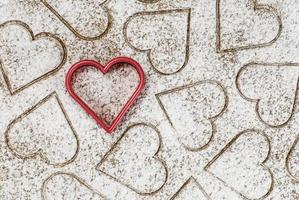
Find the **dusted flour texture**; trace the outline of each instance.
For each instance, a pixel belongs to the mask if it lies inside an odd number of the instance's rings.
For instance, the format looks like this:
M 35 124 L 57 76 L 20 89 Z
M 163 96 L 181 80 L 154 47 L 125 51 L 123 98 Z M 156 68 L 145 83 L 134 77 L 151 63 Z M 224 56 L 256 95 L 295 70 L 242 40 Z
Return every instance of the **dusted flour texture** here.
M 143 200 L 188 199 L 239 200 L 246 199 L 299 200 L 299 129 L 298 100 L 299 60 L 298 53 L 299 39 L 299 2 L 295 0 L 110 0 L 103 1 L 44 0 L 0 0 L 0 199 L 11 200 L 62 200 L 79 199 Z M 128 56 L 139 62 L 145 73 L 145 88 L 112 135 L 106 133 L 82 108 L 68 93 L 65 86 L 65 77 L 72 64 L 84 59 L 95 60 L 104 65 L 117 56 Z M 128 65 L 116 66 L 104 76 L 97 68 L 88 67 L 76 73 L 72 81 L 75 91 L 106 123 L 110 123 L 133 93 L 139 81 L 136 71 Z

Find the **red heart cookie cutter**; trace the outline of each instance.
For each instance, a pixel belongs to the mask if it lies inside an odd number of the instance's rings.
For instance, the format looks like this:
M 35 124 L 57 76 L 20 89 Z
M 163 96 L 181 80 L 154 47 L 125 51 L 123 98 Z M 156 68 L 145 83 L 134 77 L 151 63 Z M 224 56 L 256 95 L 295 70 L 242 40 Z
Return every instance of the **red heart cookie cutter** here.
M 78 102 L 88 114 L 92 116 L 97 123 L 109 133 L 112 133 L 113 131 L 120 122 L 128 110 L 132 105 L 144 87 L 145 83 L 145 77 L 144 72 L 142 68 L 139 63 L 132 59 L 127 57 L 117 57 L 110 61 L 104 66 L 97 62 L 92 60 L 83 60 L 78 62 L 71 66 L 67 74 L 65 83 L 68 91 L 74 100 Z M 126 103 L 117 116 L 113 120 L 111 124 L 107 124 L 88 106 L 74 91 L 72 87 L 72 77 L 75 72 L 81 68 L 88 67 L 94 67 L 100 70 L 104 74 L 106 74 L 112 66 L 117 66 L 115 65 L 121 63 L 128 64 L 134 68 L 137 72 L 139 76 L 140 81 L 133 94 L 130 98 Z

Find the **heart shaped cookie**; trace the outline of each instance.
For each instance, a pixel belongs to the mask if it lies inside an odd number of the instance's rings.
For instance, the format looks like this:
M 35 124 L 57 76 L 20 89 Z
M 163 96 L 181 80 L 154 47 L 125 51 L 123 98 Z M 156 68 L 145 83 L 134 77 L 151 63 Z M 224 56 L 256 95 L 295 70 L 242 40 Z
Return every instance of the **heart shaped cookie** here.
M 158 192 L 166 182 L 168 174 L 165 163 L 157 155 L 161 146 L 161 137 L 160 133 L 153 125 L 141 123 L 133 125 L 128 128 L 117 142 L 105 155 L 101 162 L 97 166 L 97 170 L 98 170 L 107 175 L 116 181 L 124 185 L 139 194 L 146 195 L 152 194 Z
M 241 195 L 247 199 L 264 199 L 264 197 L 268 196 L 273 187 L 273 175 L 269 168 L 264 164 L 268 159 L 270 152 L 270 139 L 264 134 L 257 130 L 247 130 L 238 134 L 210 161 L 205 168 L 205 170 L 212 174 L 220 180 L 226 185 L 230 187 Z
M 77 63 L 72 66 L 68 72 L 66 78 L 66 87 L 71 96 L 77 101 L 88 114 L 92 116 L 97 123 L 109 133 L 112 133 L 113 131 L 120 122 L 128 110 L 133 104 L 141 92 L 144 87 L 145 83 L 145 76 L 143 70 L 139 64 L 131 58 L 125 57 L 119 57 L 114 59 L 113 59 L 104 66 L 99 63 L 95 61 L 89 60 L 84 60 Z M 95 68 L 104 74 L 108 73 L 111 68 L 119 64 L 127 64 L 135 69 L 139 77 L 139 81 L 138 85 L 132 95 L 129 99 L 124 105 L 120 111 L 112 121 L 110 124 L 106 122 L 100 117 L 98 115 L 85 101 L 80 98 L 78 94 L 76 94 L 72 85 L 72 79 L 75 72 L 81 69 L 88 67 L 93 67 Z

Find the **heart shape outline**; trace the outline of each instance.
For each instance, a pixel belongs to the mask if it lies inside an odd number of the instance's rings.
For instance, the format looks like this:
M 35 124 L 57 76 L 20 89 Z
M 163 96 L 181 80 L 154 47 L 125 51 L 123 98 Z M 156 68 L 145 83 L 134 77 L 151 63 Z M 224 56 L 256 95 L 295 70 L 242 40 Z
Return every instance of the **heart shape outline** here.
M 127 57 L 118 57 L 111 60 L 104 66 L 98 62 L 93 60 L 82 60 L 78 62 L 71 66 L 71 67 L 67 73 L 65 83 L 68 91 L 73 99 L 78 102 L 81 107 L 104 129 L 107 133 L 111 134 L 119 123 L 120 123 L 122 119 L 128 110 L 132 105 L 140 94 L 145 85 L 145 75 L 143 70 L 139 63 L 131 58 Z M 85 67 L 90 66 L 94 67 L 100 70 L 104 75 L 109 72 L 109 69 L 117 64 L 121 63 L 128 64 L 133 67 L 137 71 L 140 81 L 133 94 L 125 104 L 120 111 L 113 120 L 111 124 L 107 124 L 88 106 L 73 90 L 71 82 L 73 74 L 78 70 Z
M 162 138 L 161 133 L 155 125 L 148 123 L 143 122 L 139 122 L 128 126 L 117 141 L 116 141 L 104 155 L 101 160 L 96 166 L 95 169 L 115 181 L 130 189 L 136 193 L 140 195 L 151 195 L 155 194 L 161 190 L 164 186 L 169 178 L 169 173 L 167 165 L 164 159 L 160 158 L 159 154 L 163 144 L 162 142 Z M 158 144 L 157 144 L 155 153 L 148 157 L 158 162 L 163 166 L 165 172 L 165 176 L 164 181 L 159 187 L 154 190 L 148 191 L 141 191 L 122 180 L 117 178 L 115 175 L 111 175 L 100 167 L 107 161 L 109 156 L 112 155 L 113 157 L 113 152 L 117 149 L 122 142 L 124 140 L 125 140 L 129 133 L 136 128 L 140 127 L 138 126 L 143 126 L 150 129 L 157 134 Z
M 269 159 L 271 155 L 271 148 L 272 150 L 271 142 L 269 138 L 265 133 L 264 131 L 257 129 L 247 129 L 240 132 L 229 141 L 220 151 L 220 152 L 215 155 L 207 164 L 204 168 L 205 171 L 209 173 L 215 177 L 225 185 L 237 193 L 242 197 L 245 199 L 260 200 L 264 199 L 273 191 L 274 183 L 274 175 L 270 168 L 266 165 L 266 163 Z M 250 198 L 248 197 L 240 191 L 239 191 L 232 186 L 220 177 L 208 169 L 223 155 L 223 154 L 231 148 L 233 147 L 233 146 L 238 140 L 241 137 L 245 134 L 252 132 L 261 136 L 264 137 L 265 140 L 267 144 L 268 148 L 266 155 L 259 161 L 256 164 L 267 171 L 269 175 L 271 183 L 268 189 L 264 195 L 258 198 Z
M 130 16 L 126 21 L 123 27 L 123 32 L 124 38 L 127 44 L 133 49 L 140 52 L 146 52 L 149 62 L 154 71 L 160 74 L 161 75 L 172 75 L 176 74 L 180 72 L 185 68 L 189 61 L 190 53 L 190 45 L 191 15 L 191 8 L 187 8 L 183 9 L 174 9 L 166 10 L 150 11 L 146 11 L 138 12 Z M 143 16 L 152 16 L 168 14 L 177 13 L 185 13 L 183 12 L 187 12 L 187 20 L 186 41 L 186 45 L 185 43 L 184 47 L 186 50 L 184 58 L 185 59 L 183 64 L 178 69 L 173 72 L 164 72 L 156 67 L 153 62 L 153 57 L 151 54 L 154 48 L 144 49 L 137 47 L 131 42 L 128 36 L 128 27 L 132 20 L 135 18 Z M 153 3 L 155 3 L 159 1 L 159 0 L 155 2 Z
M 298 76 L 294 100 L 293 100 L 291 113 L 287 120 L 282 123 L 278 124 L 271 124 L 266 121 L 262 116 L 261 112 L 260 103 L 262 100 L 262 98 L 255 99 L 250 97 L 243 92 L 241 88 L 241 84 L 242 85 L 240 80 L 242 75 L 245 70 L 251 67 L 256 68 L 254 65 L 262 67 L 268 67 L 266 68 L 277 67 L 299 67 L 299 63 L 287 63 L 289 62 L 283 63 L 275 63 L 255 62 L 251 62 L 246 64 L 240 68 L 235 79 L 235 84 L 238 92 L 241 96 L 241 97 L 249 102 L 254 102 L 255 104 L 255 112 L 260 121 L 267 126 L 271 128 L 281 128 L 287 125 L 291 120 L 292 119 L 295 112 L 296 106 L 296 101 L 298 97 L 299 80 Z
M 13 155 L 17 158 L 25 160 L 34 159 L 40 158 L 42 161 L 48 165 L 58 168 L 59 167 L 63 167 L 73 162 L 77 158 L 80 148 L 80 143 L 77 132 L 76 132 L 70 119 L 57 93 L 53 92 L 48 95 L 42 99 L 33 106 L 18 116 L 18 117 L 11 121 L 6 130 L 4 133 L 5 141 L 5 143 L 7 147 Z M 17 150 L 12 143 L 10 135 L 12 130 L 16 124 L 20 123 L 25 118 L 30 115 L 35 111 L 39 109 L 51 99 L 52 98 L 54 98 L 60 109 L 68 125 L 72 132 L 74 138 L 76 142 L 76 149 L 72 157 L 63 162 L 57 163 L 56 162 L 52 162 L 48 157 L 46 152 L 40 147 L 35 151 L 31 153 L 25 154 L 24 153 Z
M 35 42 L 42 39 L 49 38 L 53 39 L 60 47 L 61 58 L 58 64 L 54 67 L 43 74 L 40 75 L 27 83 L 24 84 L 20 86 L 15 89 L 13 89 L 12 84 L 12 82 L 6 71 L 5 66 L 5 65 L 2 59 L 0 57 L 0 74 L 1 72 L 3 77 L 6 85 L 11 96 L 15 95 L 22 91 L 39 82 L 46 79 L 55 74 L 59 71 L 66 62 L 67 54 L 67 49 L 65 43 L 58 36 L 53 34 L 49 32 L 42 32 L 35 34 L 34 33 L 30 26 L 22 21 L 18 20 L 10 20 L 0 24 L 0 29 L 3 28 L 7 27 L 11 25 L 19 26 L 22 29 L 27 31 L 29 35 L 29 39 L 31 39 L 31 42 Z
M 75 28 L 72 25 L 67 19 L 60 14 L 58 10 L 54 8 L 51 4 L 46 1 L 48 0 L 41 0 L 41 3 L 53 14 L 72 32 L 75 36 L 83 40 L 90 41 L 99 40 L 102 36 L 106 35 L 109 30 L 111 27 L 111 21 L 110 23 L 111 17 L 107 10 L 106 12 L 108 19 L 108 23 L 104 31 L 104 32 L 101 33 L 96 35 L 97 36 L 87 36 L 83 34 L 82 34 Z M 106 0 L 101 3 L 100 4 L 100 5 L 104 5 L 108 0 Z M 104 8 L 103 9 L 104 11 Z
M 42 200 L 48 200 L 51 198 L 48 198 L 47 191 L 48 191 L 47 187 L 49 183 L 50 182 L 55 178 L 57 177 L 66 176 L 73 179 L 73 181 L 78 181 L 76 182 L 80 184 L 80 186 L 86 189 L 90 192 L 95 194 L 106 200 L 108 199 L 106 196 L 99 191 L 94 188 L 83 179 L 76 175 L 72 173 L 68 172 L 65 172 L 59 171 L 52 174 L 43 181 L 41 189 Z
M 221 34 L 221 8 L 220 3 L 221 5 L 221 0 L 217 0 L 216 3 L 216 52 L 219 53 L 225 53 L 238 51 L 251 49 L 267 47 L 273 44 L 278 40 L 281 35 L 283 26 L 282 25 L 282 21 L 281 17 L 278 13 L 277 9 L 269 5 L 259 3 L 258 0 L 252 0 L 253 5 L 253 9 L 255 12 L 264 10 L 267 12 L 272 13 L 276 18 L 277 23 L 278 21 L 278 28 L 277 33 L 274 38 L 269 41 L 261 42 L 263 43 L 258 43 L 243 45 L 226 48 L 221 48 L 222 44 L 221 39 L 222 39 Z
M 294 152 L 297 145 L 299 145 L 299 134 L 293 143 L 287 154 L 285 161 L 285 166 L 286 170 L 289 175 L 295 182 L 299 182 L 299 177 L 296 177 L 292 171 L 290 164 L 291 160 L 290 161 L 292 153 Z
M 183 184 L 169 200 L 176 200 L 177 198 L 181 193 L 184 189 L 185 188 L 190 184 L 192 184 L 192 182 L 195 184 L 205 198 L 205 200 L 212 200 L 210 196 L 211 195 L 208 195 L 204 188 L 202 186 L 196 179 L 196 178 L 193 177 L 193 175 L 189 177 L 188 180 L 183 183 Z
M 207 143 L 198 147 L 191 147 L 187 145 L 180 141 L 181 144 L 186 150 L 195 152 L 203 149 L 207 147 L 210 143 L 216 131 L 215 122 L 226 110 L 228 105 L 229 100 L 226 89 L 224 88 L 220 82 L 213 80 L 202 80 L 204 81 L 199 81 L 184 85 L 177 87 L 155 94 L 156 100 L 157 98 L 158 103 L 166 117 L 169 123 L 177 135 L 177 131 L 172 120 L 170 119 L 172 118 L 168 112 L 165 105 L 164 105 L 162 100 L 160 99 L 165 95 L 171 95 L 177 93 L 181 91 L 190 89 L 191 88 L 205 84 L 210 84 L 220 88 L 217 89 L 220 89 L 224 98 L 224 103 L 222 108 L 218 113 L 213 116 L 209 117 L 204 117 L 202 118 L 208 120 L 211 126 L 211 135 L 208 140 Z M 177 137 L 179 138 L 179 134 Z

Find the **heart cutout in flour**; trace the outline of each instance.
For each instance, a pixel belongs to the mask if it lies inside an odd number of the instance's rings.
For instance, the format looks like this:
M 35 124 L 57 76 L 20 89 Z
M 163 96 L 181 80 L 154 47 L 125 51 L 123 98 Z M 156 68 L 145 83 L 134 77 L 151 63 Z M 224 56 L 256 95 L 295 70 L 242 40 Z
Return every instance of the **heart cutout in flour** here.
M 286 169 L 290 176 L 297 182 L 299 182 L 299 135 L 298 135 L 288 153 L 286 159 Z
M 79 150 L 79 139 L 65 111 L 65 110 L 56 93 L 52 93 L 43 99 L 31 108 L 12 121 L 5 132 L 5 143 L 15 157 L 22 159 L 40 159 L 47 164 L 56 167 L 62 167 L 74 161 L 78 154 Z
M 284 126 L 290 121 L 293 115 L 298 92 L 299 74 L 299 64 L 295 63 L 249 63 L 242 67 L 239 71 L 236 78 L 236 86 L 242 97 L 247 100 L 255 103 L 256 114 L 263 123 L 270 127 L 277 128 Z
M 70 173 L 60 172 L 56 172 L 48 177 L 43 183 L 42 190 L 42 199 L 45 200 L 62 200 L 62 199 L 66 200 L 70 199 L 91 200 L 89 199 L 98 200 L 107 200 L 107 198 L 102 194 L 100 192 L 93 188 L 84 180 L 74 174 Z
M 173 127 L 174 131 L 177 135 L 179 141 L 188 151 L 198 151 L 207 146 L 216 130 L 215 127 L 215 121 L 226 109 L 228 102 L 226 91 L 222 85 L 215 81 L 201 81 L 175 88 L 156 94 L 156 97 L 171 126 Z
M 133 104 L 141 92 L 144 87 L 145 83 L 145 76 L 143 70 L 139 64 L 131 58 L 125 57 L 119 57 L 114 59 L 113 59 L 104 66 L 99 63 L 95 61 L 89 60 L 84 60 L 77 63 L 72 66 L 68 72 L 66 78 L 66 88 L 70 94 L 88 114 L 92 116 L 93 118 L 106 132 L 111 133 L 121 121 L 125 114 Z M 110 122 L 108 122 L 96 112 L 95 108 L 93 108 L 89 105 L 87 101 L 80 97 L 78 93 L 74 90 L 73 83 L 74 74 L 80 70 L 85 68 L 92 67 L 100 72 L 104 75 L 112 71 L 112 67 L 119 68 L 120 64 L 126 64 L 134 69 L 137 73 L 139 80 L 139 82 L 129 99 L 127 101 L 121 108 L 118 112 L 113 118 Z M 123 80 L 124 81 L 122 84 L 130 80 Z M 104 96 L 97 98 L 105 98 Z M 103 107 L 100 105 L 101 108 Z
M 136 124 L 129 127 L 127 129 L 121 137 L 104 156 L 100 163 L 97 165 L 97 169 L 110 177 L 116 181 L 124 185 L 139 194 L 144 195 L 152 194 L 158 192 L 163 187 L 166 182 L 168 174 L 166 166 L 163 160 L 160 159 L 157 155 L 161 146 L 161 137 L 160 133 L 153 125 L 141 123 L 140 124 Z
M 108 0 L 101 0 L 103 1 L 96 0 L 82 1 L 66 0 L 62 1 L 58 0 L 40 0 L 61 22 L 76 36 L 81 39 L 91 41 L 100 39 L 108 30 L 110 26 L 110 21 L 109 16 L 106 9 L 103 9 L 103 4 Z
M 270 139 L 264 134 L 257 130 L 246 130 L 236 135 L 207 165 L 204 169 L 216 177 L 232 189 L 247 199 L 264 199 L 270 193 L 273 188 L 273 175 L 271 171 L 264 163 L 267 161 L 270 154 Z
M 13 95 L 46 78 L 56 73 L 63 65 L 65 63 L 67 51 L 63 42 L 56 36 L 50 33 L 44 32 L 34 35 L 30 27 L 22 21 L 8 21 L 0 25 L 0 68 L 9 91 L 11 95 Z
M 282 22 L 280 17 L 276 9 L 268 5 L 260 4 L 259 5 L 258 0 L 217 0 L 216 7 L 216 50 L 219 52 L 229 52 L 248 49 L 263 47 L 268 46 L 272 44 L 280 37 L 282 29 Z
M 187 65 L 189 58 L 190 23 L 191 19 L 191 9 L 176 9 L 172 10 L 167 10 L 144 12 L 134 13 L 126 22 L 124 26 L 124 34 L 127 42 L 134 50 L 147 52 L 148 60 L 155 71 L 163 75 L 171 75 L 179 72 Z

